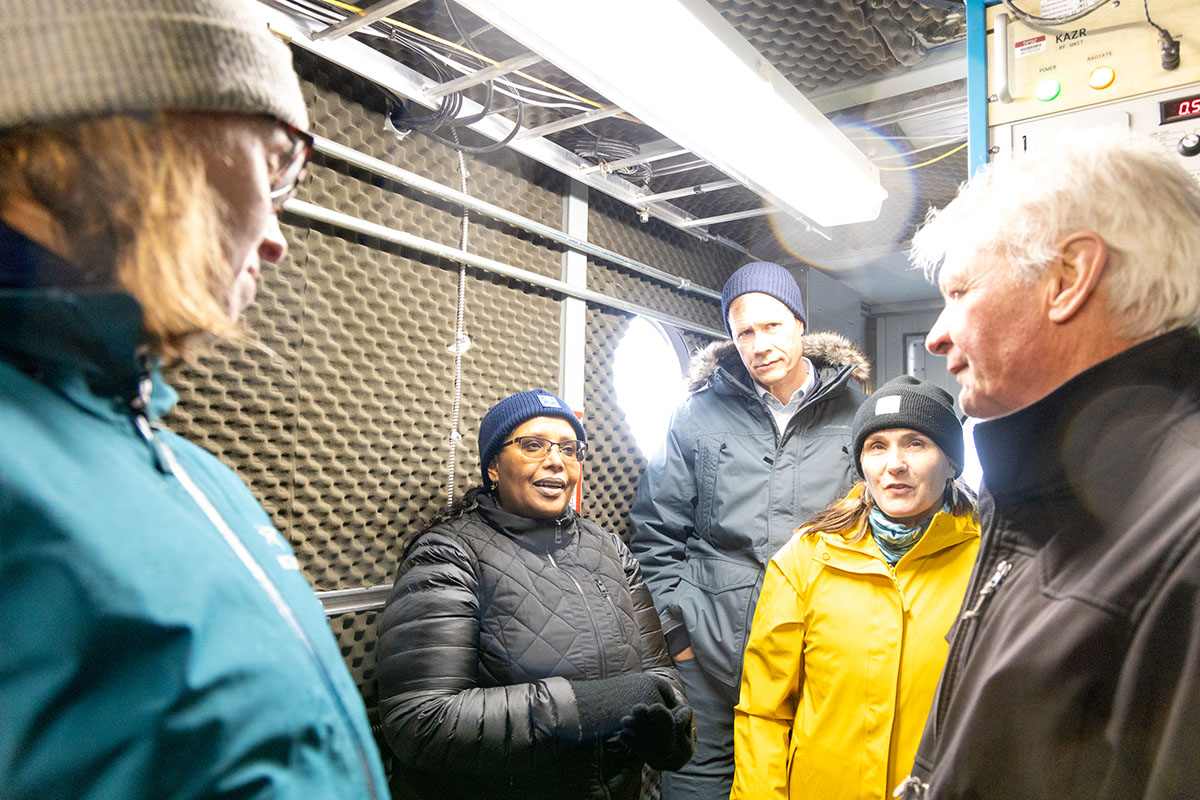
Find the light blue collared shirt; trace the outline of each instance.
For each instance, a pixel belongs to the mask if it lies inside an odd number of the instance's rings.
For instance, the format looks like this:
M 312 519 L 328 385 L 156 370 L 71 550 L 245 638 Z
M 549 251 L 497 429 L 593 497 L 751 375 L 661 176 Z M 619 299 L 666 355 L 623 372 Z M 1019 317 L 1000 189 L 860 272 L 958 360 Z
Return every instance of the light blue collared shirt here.
M 781 436 L 788 423 L 802 404 L 806 396 L 815 388 L 816 381 L 814 365 L 806 357 L 802 357 L 806 370 L 806 378 L 804 382 L 793 394 L 787 403 L 783 403 L 755 380 L 754 387 L 760 398 L 774 418 L 777 428 L 777 435 Z

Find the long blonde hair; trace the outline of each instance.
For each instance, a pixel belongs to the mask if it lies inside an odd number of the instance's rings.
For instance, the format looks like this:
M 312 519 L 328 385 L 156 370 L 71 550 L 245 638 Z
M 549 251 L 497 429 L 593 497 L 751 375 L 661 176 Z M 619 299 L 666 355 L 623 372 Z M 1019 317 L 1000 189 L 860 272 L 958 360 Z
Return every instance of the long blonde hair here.
M 860 540 L 867 534 L 869 514 L 876 505 L 864 481 L 858 481 L 846 496 L 835 501 L 818 513 L 801 527 L 807 531 L 840 534 L 851 544 Z M 971 488 L 959 479 L 948 481 L 943 497 L 943 504 L 949 505 L 950 513 L 955 516 L 969 515 L 976 520 L 978 516 L 975 494 Z
M 0 135 L 0 209 L 19 196 L 46 209 L 59 226 L 65 254 L 97 286 L 125 289 L 141 303 L 144 315 L 144 344 L 154 353 L 175 361 L 184 357 L 190 343 L 203 334 L 232 335 L 237 328 L 228 310 L 232 268 L 223 250 L 223 230 L 219 200 L 209 184 L 199 151 L 163 113 L 145 119 L 118 116 L 68 123 L 17 128 Z

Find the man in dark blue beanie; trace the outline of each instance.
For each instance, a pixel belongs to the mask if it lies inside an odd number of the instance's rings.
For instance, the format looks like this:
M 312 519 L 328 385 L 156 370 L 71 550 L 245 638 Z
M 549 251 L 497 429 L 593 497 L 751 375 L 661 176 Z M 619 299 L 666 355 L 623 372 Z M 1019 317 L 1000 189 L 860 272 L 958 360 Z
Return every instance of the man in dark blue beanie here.
M 779 265 L 769 262 L 752 262 L 736 270 L 726 282 L 722 291 L 722 316 L 728 333 L 733 336 L 729 321 L 730 307 L 734 300 L 747 293 L 762 293 L 772 297 L 784 304 L 802 325 L 807 323 L 802 294 L 793 276 Z
M 753 262 L 738 269 L 727 279 L 722 294 L 722 316 L 732 340 L 714 343 L 695 357 L 689 371 L 691 397 L 675 412 L 666 444 L 649 463 L 631 513 L 634 529 L 630 547 L 638 557 L 694 712 L 699 738 L 693 760 L 680 771 L 663 775 L 663 800 L 724 800 L 730 796 L 733 776 L 733 722 L 745 641 L 766 564 L 799 524 L 848 490 L 854 479 L 854 463 L 848 454 L 854 416 L 866 395 L 851 382 L 866 383 L 869 369 L 865 356 L 846 338 L 830 333 L 806 334 L 807 316 L 801 290 L 788 270 L 772 262 Z

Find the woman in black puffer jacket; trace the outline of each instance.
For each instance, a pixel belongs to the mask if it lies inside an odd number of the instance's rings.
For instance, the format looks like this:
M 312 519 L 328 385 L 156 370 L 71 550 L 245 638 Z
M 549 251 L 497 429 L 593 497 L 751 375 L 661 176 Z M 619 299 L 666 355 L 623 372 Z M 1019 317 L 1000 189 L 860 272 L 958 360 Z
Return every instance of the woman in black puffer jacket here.
M 486 489 L 474 489 L 410 543 L 379 625 L 377 676 L 385 736 L 396 758 L 392 789 L 397 798 L 563 800 L 639 798 L 643 762 L 657 769 L 677 769 L 689 760 L 694 743 L 693 717 L 667 651 L 658 618 L 637 563 L 619 538 L 577 515 L 568 505 L 579 479 L 587 442 L 584 427 L 561 399 L 542 389 L 512 395 L 493 406 L 481 422 L 479 440 Z

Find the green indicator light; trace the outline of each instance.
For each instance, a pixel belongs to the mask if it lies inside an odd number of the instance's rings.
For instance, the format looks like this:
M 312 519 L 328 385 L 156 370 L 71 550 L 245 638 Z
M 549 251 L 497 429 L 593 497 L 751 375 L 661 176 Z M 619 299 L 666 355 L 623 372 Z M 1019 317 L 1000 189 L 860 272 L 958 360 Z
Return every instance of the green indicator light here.
M 1047 79 L 1040 82 L 1037 86 L 1035 91 L 1035 95 L 1038 100 L 1044 102 L 1048 102 L 1055 99 L 1060 93 L 1061 89 L 1061 83 L 1056 79 Z

